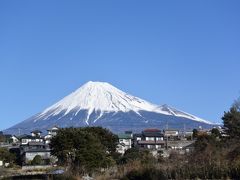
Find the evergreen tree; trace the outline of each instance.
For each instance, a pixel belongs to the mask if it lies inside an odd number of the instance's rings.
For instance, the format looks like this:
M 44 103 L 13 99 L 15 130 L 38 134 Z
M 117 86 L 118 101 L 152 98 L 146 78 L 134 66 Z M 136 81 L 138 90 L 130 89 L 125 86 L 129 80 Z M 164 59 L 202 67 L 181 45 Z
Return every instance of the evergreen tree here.
M 16 159 L 16 158 L 15 154 L 8 152 L 10 151 L 6 148 L 4 148 L 0 147 L 0 160 L 1 160 L 8 163 L 13 163 Z
M 67 128 L 59 130 L 57 135 L 52 139 L 50 144 L 51 148 L 51 154 L 58 157 L 59 162 L 72 168 L 73 173 L 80 173 L 78 174 L 90 173 L 100 168 L 104 168 L 108 167 L 113 164 L 113 160 L 107 151 L 107 148 L 103 145 L 98 137 L 92 131 L 87 128 Z
M 220 132 L 217 128 L 213 128 L 211 131 L 212 136 L 217 137 L 221 137 L 221 133 Z
M 41 156 L 40 155 L 36 155 L 32 161 L 31 162 L 32 165 L 39 165 L 43 164 L 43 161 Z
M 113 154 L 116 150 L 116 148 L 118 144 L 118 139 L 117 135 L 113 134 L 112 132 L 107 129 L 100 127 L 87 127 L 82 129 L 96 136 L 96 138 L 98 138 L 103 146 L 105 146 L 107 150 L 110 154 Z
M 120 160 L 119 164 L 125 164 L 132 161 L 139 161 L 144 164 L 150 163 L 151 162 L 155 160 L 150 152 L 147 150 L 136 148 L 132 148 L 127 150 L 126 151 L 123 156 Z
M 235 105 L 233 106 L 232 106 L 228 112 L 224 112 L 224 116 L 222 118 L 226 132 L 230 137 L 231 138 L 239 138 L 240 136 L 240 114 L 239 107 Z
M 194 139 L 197 138 L 198 134 L 198 130 L 197 129 L 193 129 L 193 137 Z

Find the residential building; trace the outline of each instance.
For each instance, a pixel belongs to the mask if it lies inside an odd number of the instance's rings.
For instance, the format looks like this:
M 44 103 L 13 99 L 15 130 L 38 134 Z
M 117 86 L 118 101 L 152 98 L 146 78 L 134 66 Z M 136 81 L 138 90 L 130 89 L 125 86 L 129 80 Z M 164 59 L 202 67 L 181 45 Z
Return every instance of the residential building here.
M 41 134 L 42 132 L 38 130 L 35 130 L 31 132 L 31 135 L 34 137 L 41 137 Z
M 51 157 L 50 150 L 49 146 L 47 145 L 43 142 L 28 142 L 28 144 L 21 145 L 20 148 L 20 153 L 22 161 L 23 164 L 27 164 L 31 162 L 34 158 L 35 156 L 40 155 L 43 160 L 48 161 L 50 158 Z
M 41 136 L 41 131 L 36 130 L 31 132 L 31 135 L 23 135 L 19 137 L 20 141 L 20 145 L 19 147 L 20 151 L 20 155 L 23 164 L 27 164 L 33 160 L 36 155 L 40 155 L 44 161 L 50 158 L 50 149 L 48 145 L 46 144 L 45 144 L 44 140 Z
M 126 151 L 127 150 L 131 148 L 132 148 L 132 144 L 133 140 L 132 142 L 133 135 L 131 131 L 126 131 L 125 134 L 120 134 L 118 135 L 119 143 L 117 147 L 117 152 L 122 153 L 120 154 L 124 154 Z
M 162 130 L 156 129 L 146 129 L 141 133 L 143 134 L 138 134 L 134 136 L 135 144 L 135 146 L 142 148 L 148 148 L 146 149 L 156 150 L 163 149 L 165 145 L 164 136 L 161 131 Z
M 47 130 L 48 132 L 48 134 L 44 137 L 46 145 L 47 144 L 49 144 L 51 139 L 52 139 L 52 137 L 56 136 L 59 129 L 57 126 L 55 126 L 52 128 Z
M 18 138 L 15 136 L 10 134 L 6 134 L 0 133 L 0 144 L 10 144 L 18 142 Z
M 165 129 L 164 131 L 163 129 L 164 137 L 165 139 L 170 140 L 178 140 L 179 138 L 179 130 L 173 129 Z
M 19 140 L 17 136 L 13 135 L 12 135 L 10 139 L 11 139 L 12 143 L 15 144 L 19 142 Z
M 29 135 L 23 134 L 25 135 L 22 135 L 18 137 L 20 141 L 21 146 L 22 145 L 25 145 L 29 143 L 30 142 L 43 142 L 43 138 L 36 136 Z

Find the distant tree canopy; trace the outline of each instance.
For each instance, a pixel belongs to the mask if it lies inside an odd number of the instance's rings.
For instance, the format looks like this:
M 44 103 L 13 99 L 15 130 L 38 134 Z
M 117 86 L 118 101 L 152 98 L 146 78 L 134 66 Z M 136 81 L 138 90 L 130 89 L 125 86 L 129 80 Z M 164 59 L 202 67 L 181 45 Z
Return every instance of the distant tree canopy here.
M 239 138 L 240 136 L 240 103 L 239 98 L 230 109 L 228 112 L 224 112 L 224 116 L 222 118 L 224 125 L 225 129 L 226 127 L 226 132 L 230 137 L 231 138 Z
M 215 136 L 207 135 L 208 134 L 203 134 L 198 136 L 196 141 L 194 145 L 195 150 L 197 153 L 202 152 L 204 152 L 208 147 L 210 145 L 216 146 L 217 144 L 217 142 Z
M 151 162 L 149 161 L 153 161 L 153 157 L 151 153 L 150 152 L 150 151 L 137 148 L 133 148 L 126 150 L 126 151 L 120 160 L 119 164 L 125 164 L 132 161 L 140 161 L 140 162 L 145 164 Z
M 118 144 L 118 139 L 117 135 L 113 134 L 112 132 L 107 129 L 100 127 L 87 127 L 82 129 L 89 133 L 93 134 L 99 139 L 101 143 L 107 150 L 110 154 L 114 153 L 116 150 L 116 148 Z
M 217 128 L 213 128 L 211 131 L 211 134 L 215 137 L 221 137 L 221 133 L 220 132 Z
M 5 140 L 5 136 L 4 136 L 2 131 L 0 131 L 0 142 L 5 142 L 6 138 Z
M 15 154 L 8 152 L 10 151 L 6 148 L 0 148 L 0 160 L 1 160 L 8 163 L 13 163 L 16 159 L 16 158 Z
M 197 129 L 193 129 L 193 138 L 197 138 L 198 134 L 198 130 Z
M 105 168 L 112 165 L 114 162 L 110 154 L 116 150 L 117 140 L 113 134 L 109 131 L 105 129 L 98 127 L 88 127 L 86 128 L 70 128 L 60 129 L 57 135 L 52 139 L 50 144 L 51 148 L 51 154 L 57 157 L 62 164 L 68 165 L 72 167 L 74 171 L 81 173 L 88 173 L 93 171 L 99 168 Z

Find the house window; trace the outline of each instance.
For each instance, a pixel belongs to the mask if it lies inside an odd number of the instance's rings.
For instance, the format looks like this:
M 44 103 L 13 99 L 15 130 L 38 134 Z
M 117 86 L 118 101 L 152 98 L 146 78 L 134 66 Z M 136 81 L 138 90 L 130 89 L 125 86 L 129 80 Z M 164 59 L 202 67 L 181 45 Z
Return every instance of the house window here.
M 137 141 L 141 141 L 141 137 L 137 137 Z
M 154 145 L 147 145 L 147 148 L 150 149 L 154 149 Z
M 22 143 L 27 143 L 27 139 L 22 139 Z
M 156 145 L 156 149 L 161 149 L 163 147 L 160 145 Z
M 163 137 L 157 137 L 156 140 L 159 141 L 163 140 Z
M 146 137 L 146 140 L 149 141 L 154 141 L 154 137 Z

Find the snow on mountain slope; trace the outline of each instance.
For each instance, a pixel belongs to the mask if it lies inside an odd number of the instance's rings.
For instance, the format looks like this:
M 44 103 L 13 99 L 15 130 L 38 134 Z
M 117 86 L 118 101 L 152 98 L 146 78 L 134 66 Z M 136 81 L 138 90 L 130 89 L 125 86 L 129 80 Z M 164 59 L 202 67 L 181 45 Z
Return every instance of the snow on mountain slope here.
M 158 109 L 160 109 L 165 112 L 168 112 L 170 116 L 171 115 L 179 117 L 181 117 L 194 120 L 200 122 L 202 122 L 208 124 L 213 124 L 212 122 L 208 121 L 205 120 L 197 117 L 191 114 L 178 110 L 165 104 L 161 106 L 160 105 Z
M 204 123 L 211 124 L 211 122 L 204 120 L 192 115 L 175 109 L 166 105 L 160 106 L 152 104 L 142 99 L 135 97 L 124 92 L 105 82 L 94 82 L 90 81 L 81 87 L 52 106 L 48 108 L 38 115 L 38 118 L 34 120 L 36 121 L 49 118 L 51 116 L 55 116 L 59 114 L 64 112 L 63 116 L 69 113 L 74 111 L 75 115 L 82 110 L 87 110 L 88 114 L 85 121 L 88 125 L 89 116 L 94 112 L 101 112 L 97 118 L 96 116 L 95 123 L 104 113 L 115 112 L 128 112 L 133 111 L 141 117 L 141 111 L 155 112 L 161 114 L 174 116 L 181 117 Z

